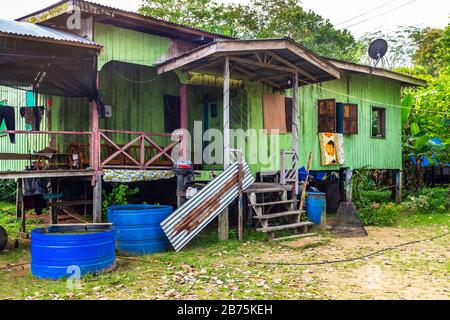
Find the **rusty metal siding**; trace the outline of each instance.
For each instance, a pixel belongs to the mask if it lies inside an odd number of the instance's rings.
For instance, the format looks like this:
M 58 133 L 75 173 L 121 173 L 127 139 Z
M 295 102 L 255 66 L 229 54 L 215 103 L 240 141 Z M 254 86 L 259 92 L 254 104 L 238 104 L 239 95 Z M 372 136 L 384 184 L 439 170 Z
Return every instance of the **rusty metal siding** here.
M 11 144 L 8 135 L 4 135 L 0 136 L 0 153 L 13 153 L 26 154 L 44 149 L 49 143 L 49 136 L 44 134 L 34 135 L 25 135 L 21 134 L 16 136 L 16 144 Z M 15 116 L 16 130 L 26 130 L 25 120 L 20 115 L 20 107 L 26 106 L 26 91 L 0 86 L 0 100 L 7 99 L 8 101 L 8 105 L 15 107 Z M 9 160 L 0 160 L 0 172 L 11 171 L 23 171 L 28 164 L 29 166 L 29 161 Z M 41 130 L 47 130 L 47 112 L 42 119 Z M 39 95 L 39 105 L 45 106 L 45 97 Z
M 239 165 L 236 163 L 203 189 L 193 198 L 164 221 L 160 224 L 176 251 L 179 251 L 218 216 L 239 194 L 239 187 L 236 179 L 239 173 Z M 178 231 L 178 226 L 183 224 L 185 219 L 189 218 L 189 214 L 202 207 L 206 202 L 207 206 L 204 210 L 210 213 L 201 221 L 195 222 L 192 230 L 184 228 Z M 244 171 L 243 188 L 244 190 L 248 188 L 253 184 L 255 180 L 247 164 L 245 162 L 243 166 Z M 230 183 L 233 184 L 225 191 L 221 190 Z M 193 218 L 202 218 L 197 215 Z M 235 179 L 234 185 L 232 179 Z

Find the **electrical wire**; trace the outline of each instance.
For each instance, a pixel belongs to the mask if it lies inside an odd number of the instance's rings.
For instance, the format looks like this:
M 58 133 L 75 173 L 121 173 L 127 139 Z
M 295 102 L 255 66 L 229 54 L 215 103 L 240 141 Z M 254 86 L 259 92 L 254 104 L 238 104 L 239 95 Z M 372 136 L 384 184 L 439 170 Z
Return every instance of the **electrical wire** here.
M 337 24 L 335 24 L 335 27 L 338 26 L 345 24 L 359 18 L 364 16 L 375 11 L 384 7 L 392 3 L 397 1 L 398 0 L 393 0 L 385 3 L 361 14 L 359 14 L 359 15 L 341 22 Z
M 432 238 L 414 241 L 409 242 L 394 246 L 389 247 L 363 256 L 345 259 L 336 260 L 330 261 L 310 262 L 300 263 L 272 262 L 252 262 L 251 265 L 259 265 L 280 266 L 309 266 L 326 265 L 344 263 L 353 262 L 368 259 L 372 257 L 380 255 L 386 252 L 401 248 L 402 247 L 409 246 L 415 244 L 424 242 L 433 241 L 443 238 L 450 235 L 450 233 L 446 233 Z
M 412 0 L 408 2 L 394 8 L 387 11 L 383 12 L 379 14 L 356 23 L 346 27 L 344 27 L 344 29 L 348 29 L 366 22 L 371 20 L 385 15 L 411 4 L 417 1 L 418 0 Z
M 409 110 L 410 108 L 399 105 L 391 104 L 374 100 L 367 99 L 355 96 L 350 95 L 346 93 L 339 92 L 331 89 L 325 88 L 321 86 L 316 84 L 312 84 L 304 80 L 299 79 L 299 81 L 300 81 L 310 86 L 339 95 L 357 100 L 366 101 L 364 102 L 372 103 L 379 106 L 388 106 L 397 108 L 402 109 L 407 109 Z M 448 116 L 450 116 L 450 112 L 437 111 L 427 110 L 420 110 L 421 112 L 425 112 L 437 114 L 442 114 Z

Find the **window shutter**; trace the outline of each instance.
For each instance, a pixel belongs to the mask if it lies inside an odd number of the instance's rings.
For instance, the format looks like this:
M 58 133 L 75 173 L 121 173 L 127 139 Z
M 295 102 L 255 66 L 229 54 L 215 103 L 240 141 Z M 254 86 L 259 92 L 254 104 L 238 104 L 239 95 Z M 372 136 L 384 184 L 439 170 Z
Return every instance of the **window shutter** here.
M 336 99 L 328 99 L 324 100 L 318 100 L 318 132 L 328 132 L 335 133 L 337 129 L 336 122 Z
M 345 104 L 344 107 L 344 134 L 358 134 L 358 105 L 354 104 Z

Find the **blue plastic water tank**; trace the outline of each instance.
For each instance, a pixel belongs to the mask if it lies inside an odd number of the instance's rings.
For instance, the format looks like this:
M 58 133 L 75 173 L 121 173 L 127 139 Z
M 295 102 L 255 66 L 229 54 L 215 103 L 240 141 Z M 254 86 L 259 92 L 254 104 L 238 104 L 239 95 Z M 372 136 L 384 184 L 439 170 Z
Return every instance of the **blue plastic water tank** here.
M 110 271 L 114 269 L 116 261 L 114 241 L 114 233 L 111 225 L 74 225 L 72 226 L 53 226 L 46 228 L 34 229 L 31 234 L 31 271 L 32 275 L 38 278 L 55 280 L 72 276 L 83 276 L 90 273 L 101 273 Z
M 169 206 L 137 205 L 123 205 L 121 206 L 115 206 L 108 209 L 108 221 L 114 225 L 116 242 L 116 249 L 120 254 L 132 256 L 149 254 L 167 251 L 170 247 L 170 243 L 160 225 L 167 217 L 173 213 L 173 207 Z
M 310 221 L 316 224 L 320 224 L 323 212 L 326 211 L 326 194 L 324 193 L 315 193 L 309 192 L 311 193 L 307 193 L 307 195 L 306 210 Z

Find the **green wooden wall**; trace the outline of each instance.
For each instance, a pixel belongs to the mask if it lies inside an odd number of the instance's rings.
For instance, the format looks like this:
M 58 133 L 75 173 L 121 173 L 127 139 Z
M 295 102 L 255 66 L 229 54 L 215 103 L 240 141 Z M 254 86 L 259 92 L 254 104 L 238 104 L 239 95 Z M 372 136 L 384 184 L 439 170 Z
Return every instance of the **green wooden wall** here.
M 300 158 L 303 165 L 307 162 L 309 151 L 313 151 L 313 170 L 328 170 L 333 167 L 321 167 L 319 145 L 317 131 L 317 99 L 335 98 L 339 102 L 358 104 L 359 116 L 359 133 L 355 135 L 345 135 L 344 142 L 346 162 L 344 167 L 357 168 L 367 167 L 377 169 L 402 169 L 401 122 L 401 109 L 391 105 L 400 105 L 401 99 L 401 86 L 398 82 L 383 78 L 361 74 L 344 73 L 341 80 L 326 82 L 316 86 L 303 87 L 300 91 Z M 372 106 L 386 107 L 386 139 L 371 138 L 371 128 Z
M 398 82 L 378 77 L 359 74 L 344 74 L 341 80 L 327 82 L 313 86 L 301 87 L 299 97 L 300 115 L 300 166 L 306 165 L 309 152 L 314 154 L 313 170 L 333 170 L 339 167 L 321 167 L 320 162 L 319 144 L 317 130 L 317 99 L 334 98 L 339 102 L 355 103 L 359 105 L 359 134 L 345 137 L 346 167 L 358 168 L 365 167 L 384 169 L 400 169 L 402 165 L 401 146 L 400 109 L 387 105 L 400 103 L 401 86 Z M 100 87 L 105 103 L 112 106 L 113 112 L 112 118 L 101 119 L 100 124 L 101 128 L 149 132 L 164 132 L 164 118 L 163 95 L 179 95 L 180 78 L 173 72 L 158 77 L 154 65 L 169 53 L 171 43 L 169 39 L 97 23 L 95 27 L 95 41 L 105 46 L 99 59 Z M 273 92 L 271 87 L 259 83 L 246 83 L 244 87 L 233 88 L 232 93 L 231 122 L 230 127 L 234 129 L 243 128 L 263 129 L 263 94 Z M 55 98 L 51 116 L 50 130 L 90 131 L 90 103 L 85 99 Z M 188 120 L 191 131 L 195 120 L 203 122 L 203 95 L 210 95 L 210 103 L 218 103 L 218 118 L 210 119 L 210 128 L 221 128 L 223 124 L 222 88 L 216 86 L 212 87 L 197 78 L 195 85 L 188 86 Z M 260 143 L 251 151 L 265 153 L 271 165 L 251 165 L 252 172 L 279 170 L 280 156 L 281 150 L 291 150 L 292 134 L 280 134 L 278 146 L 274 135 L 266 135 L 267 142 Z M 372 139 L 371 134 L 371 105 L 387 108 L 387 139 Z M 20 152 L 28 149 L 26 142 L 21 140 L 15 147 L 8 145 L 7 137 L 0 137 L 1 152 Z M 71 136 L 58 140 L 58 147 L 62 153 L 71 142 L 88 142 L 87 138 Z M 18 95 L 9 99 L 18 105 L 23 104 L 21 95 L 12 89 L 0 88 L 0 97 L 8 95 Z M 121 135 L 110 135 L 118 143 L 127 143 L 133 136 Z M 45 137 L 32 143 L 35 150 L 45 147 L 49 139 Z M 0 164 L 0 171 L 16 169 L 24 164 Z M 255 146 L 255 140 L 250 136 L 245 147 L 248 159 L 255 156 L 250 153 L 249 145 Z M 216 169 L 218 166 L 211 166 L 206 169 Z M 373 103 L 365 100 L 378 101 Z
M 104 46 L 104 48 L 99 58 L 98 68 L 101 70 L 105 64 L 111 61 L 119 61 L 137 64 L 147 66 L 153 66 L 160 61 L 162 57 L 168 53 L 171 43 L 170 39 L 158 36 L 135 31 L 99 23 L 95 23 L 94 32 L 94 41 Z

